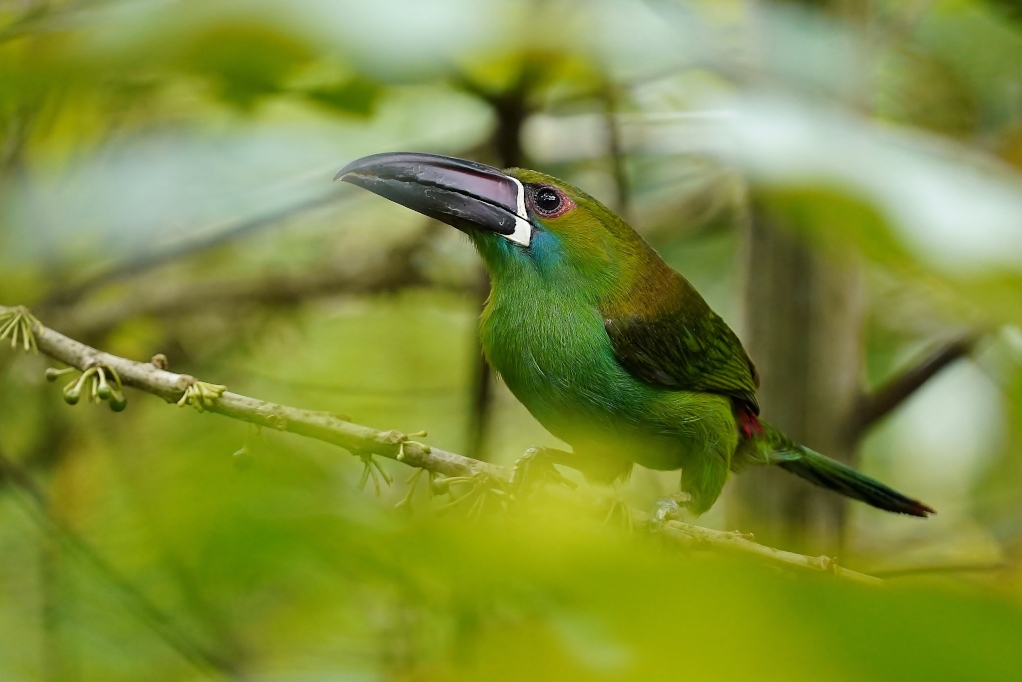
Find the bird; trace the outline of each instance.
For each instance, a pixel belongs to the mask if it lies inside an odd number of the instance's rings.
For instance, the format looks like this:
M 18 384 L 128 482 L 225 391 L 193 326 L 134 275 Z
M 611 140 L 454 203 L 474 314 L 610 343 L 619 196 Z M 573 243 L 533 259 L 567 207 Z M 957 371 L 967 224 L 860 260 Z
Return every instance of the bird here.
M 683 276 L 671 268 L 631 226 L 599 201 L 566 182 L 533 170 L 514 168 L 503 170 L 466 159 L 416 152 L 390 152 L 365 156 L 344 166 L 334 177 L 452 226 L 468 235 L 488 271 L 492 287 L 480 318 L 479 335 L 485 357 L 513 394 L 548 431 L 571 447 L 570 463 L 594 483 L 610 484 L 627 478 L 636 464 L 654 470 L 681 471 L 677 502 L 696 517 L 713 507 L 731 473 L 760 465 L 775 465 L 814 484 L 886 511 L 924 518 L 935 510 L 844 464 L 797 443 L 759 416 L 757 369 L 735 333 Z

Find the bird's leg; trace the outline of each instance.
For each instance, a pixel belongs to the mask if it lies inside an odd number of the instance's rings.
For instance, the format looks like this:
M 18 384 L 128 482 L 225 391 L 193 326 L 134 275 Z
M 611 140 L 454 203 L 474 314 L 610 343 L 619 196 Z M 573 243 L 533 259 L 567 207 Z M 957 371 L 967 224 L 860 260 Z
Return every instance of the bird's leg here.
M 683 517 L 683 510 L 687 508 L 689 504 L 692 500 L 692 496 L 688 493 L 683 491 L 679 491 L 670 495 L 659 498 L 656 502 L 655 509 L 652 519 L 652 525 L 654 530 L 660 530 L 665 521 L 674 520 L 681 520 Z
M 553 483 L 575 489 L 576 485 L 561 474 L 554 465 L 559 463 L 567 466 L 571 466 L 570 462 L 575 462 L 576 456 L 572 453 L 551 448 L 537 447 L 530 447 L 514 464 L 509 484 L 509 488 L 517 498 L 523 498 L 538 486 L 544 483 Z
M 689 462 L 687 467 L 682 470 L 679 482 L 679 492 L 659 500 L 651 523 L 653 530 L 659 530 L 666 520 L 679 520 L 683 510 L 689 512 L 695 518 L 706 512 L 719 497 L 729 474 L 728 457 L 718 449 L 727 447 L 727 443 L 713 442 L 708 445 L 705 455 Z

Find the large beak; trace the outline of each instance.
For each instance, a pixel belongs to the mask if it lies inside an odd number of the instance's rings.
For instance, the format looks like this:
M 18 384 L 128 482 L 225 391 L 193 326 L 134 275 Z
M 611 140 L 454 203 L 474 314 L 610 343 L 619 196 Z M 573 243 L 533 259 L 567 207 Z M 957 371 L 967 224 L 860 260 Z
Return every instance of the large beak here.
M 523 246 L 529 246 L 532 229 L 525 206 L 525 191 L 521 182 L 495 168 L 471 161 L 430 154 L 398 152 L 377 154 L 361 158 L 343 168 L 333 177 L 359 186 L 390 200 L 464 231 L 482 230 L 497 233 Z

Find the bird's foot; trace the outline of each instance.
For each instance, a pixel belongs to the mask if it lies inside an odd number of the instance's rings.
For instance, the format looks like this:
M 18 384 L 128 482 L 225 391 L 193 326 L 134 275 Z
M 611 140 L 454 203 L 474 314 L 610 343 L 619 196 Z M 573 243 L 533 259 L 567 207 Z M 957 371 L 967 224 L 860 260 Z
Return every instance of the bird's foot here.
M 122 382 L 116 370 L 101 364 L 96 364 L 89 367 L 76 379 L 72 379 L 63 389 L 63 396 L 68 405 L 76 405 L 84 394 L 94 402 L 107 401 L 111 409 L 116 412 L 120 412 L 125 409 L 127 401 L 124 395 Z M 72 374 L 78 370 L 72 367 L 61 369 L 51 368 L 46 370 L 45 376 L 48 381 L 55 381 L 59 378 L 68 374 Z
M 539 486 L 546 483 L 551 483 L 575 489 L 576 484 L 563 476 L 555 466 L 555 455 L 562 452 L 551 448 L 531 447 L 514 463 L 508 487 L 516 499 L 523 499 Z
M 660 498 L 656 501 L 655 510 L 651 520 L 651 526 L 654 531 L 659 531 L 667 520 L 682 520 L 684 511 L 692 499 L 691 495 L 683 491 L 679 491 L 671 495 Z

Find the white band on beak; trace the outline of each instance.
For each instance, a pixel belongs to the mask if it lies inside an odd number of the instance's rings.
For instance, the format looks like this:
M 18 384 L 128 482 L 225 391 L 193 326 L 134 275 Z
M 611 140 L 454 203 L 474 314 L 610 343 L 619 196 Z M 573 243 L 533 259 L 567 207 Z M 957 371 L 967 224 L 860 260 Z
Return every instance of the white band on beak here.
M 525 191 L 522 183 L 515 178 L 510 178 L 515 184 L 517 188 L 517 213 L 515 221 L 515 228 L 513 233 L 509 235 L 501 235 L 508 239 L 523 246 L 528 247 L 531 241 L 532 230 L 532 226 L 529 220 L 525 204 Z

